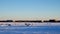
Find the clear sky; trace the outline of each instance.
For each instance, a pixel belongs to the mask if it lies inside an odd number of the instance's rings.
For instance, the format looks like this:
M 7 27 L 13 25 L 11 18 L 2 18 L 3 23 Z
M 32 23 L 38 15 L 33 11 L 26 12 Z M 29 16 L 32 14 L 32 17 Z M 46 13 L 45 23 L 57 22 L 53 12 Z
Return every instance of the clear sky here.
M 0 0 L 0 19 L 29 19 L 27 20 L 32 19 L 49 19 L 47 18 L 51 19 L 55 19 L 53 18 L 58 19 L 60 19 L 60 0 Z

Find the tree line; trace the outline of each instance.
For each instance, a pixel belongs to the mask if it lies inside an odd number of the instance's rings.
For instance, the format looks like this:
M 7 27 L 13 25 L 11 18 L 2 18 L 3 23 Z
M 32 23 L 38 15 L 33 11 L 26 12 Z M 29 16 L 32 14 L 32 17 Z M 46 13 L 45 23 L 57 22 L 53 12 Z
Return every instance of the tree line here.
M 14 20 L 16 21 L 10 20 L 0 20 L 0 22 L 36 22 L 40 23 L 47 22 L 60 22 L 60 20 L 51 19 L 49 20 L 42 20 L 44 21 L 40 20 Z

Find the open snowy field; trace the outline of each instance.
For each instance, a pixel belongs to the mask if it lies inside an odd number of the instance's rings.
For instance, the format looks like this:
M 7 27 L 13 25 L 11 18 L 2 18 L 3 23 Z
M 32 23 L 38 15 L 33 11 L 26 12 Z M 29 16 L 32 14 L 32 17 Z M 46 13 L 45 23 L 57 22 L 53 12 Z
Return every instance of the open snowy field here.
M 18 23 L 14 22 L 16 23 L 9 22 L 11 23 L 7 22 L 4 22 L 6 23 L 0 23 L 0 26 L 60 26 L 60 23 L 49 23 L 51 22 L 45 23 L 37 23 L 31 22 L 33 23 L 29 22 L 24 22 Z

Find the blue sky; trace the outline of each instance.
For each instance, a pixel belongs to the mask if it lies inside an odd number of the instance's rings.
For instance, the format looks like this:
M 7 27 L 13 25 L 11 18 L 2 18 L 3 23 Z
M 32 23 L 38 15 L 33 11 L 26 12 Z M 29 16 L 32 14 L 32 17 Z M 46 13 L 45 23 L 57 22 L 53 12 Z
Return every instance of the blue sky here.
M 60 17 L 60 0 L 0 0 L 0 19 L 49 19 L 47 18 L 51 19 L 56 18 L 54 19 L 59 19 Z

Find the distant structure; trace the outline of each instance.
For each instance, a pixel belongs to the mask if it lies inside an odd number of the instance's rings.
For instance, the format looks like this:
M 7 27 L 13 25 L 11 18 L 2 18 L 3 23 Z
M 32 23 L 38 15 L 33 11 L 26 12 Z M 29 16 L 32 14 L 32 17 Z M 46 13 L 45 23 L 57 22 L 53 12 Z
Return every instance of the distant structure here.
M 32 24 L 26 23 L 25 24 L 26 26 L 30 26 Z
M 11 24 L 8 24 L 8 26 L 11 26 Z

